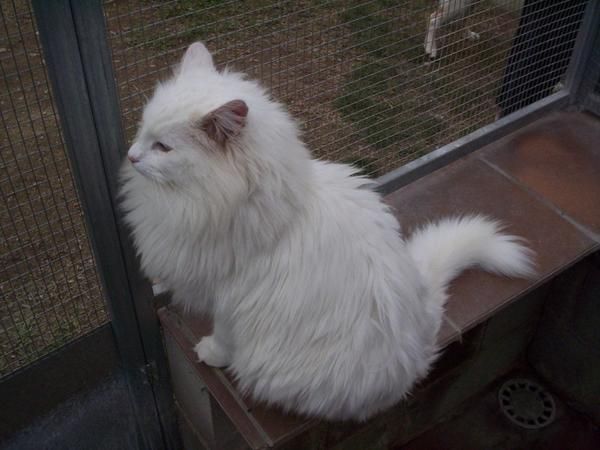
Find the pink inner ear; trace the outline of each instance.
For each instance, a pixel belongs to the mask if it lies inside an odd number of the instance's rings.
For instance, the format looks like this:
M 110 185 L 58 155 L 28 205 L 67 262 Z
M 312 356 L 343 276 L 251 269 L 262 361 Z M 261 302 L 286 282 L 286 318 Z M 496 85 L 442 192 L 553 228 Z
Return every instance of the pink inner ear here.
M 242 100 L 237 99 L 226 103 L 208 114 L 203 120 L 200 127 L 206 132 L 208 136 L 220 145 L 224 146 L 228 140 L 239 134 L 245 125 L 248 112 L 248 105 Z
M 243 100 L 234 100 L 222 106 L 228 106 L 229 104 L 229 109 L 230 107 L 232 113 L 240 117 L 246 117 L 248 113 L 248 108 L 246 104 Z

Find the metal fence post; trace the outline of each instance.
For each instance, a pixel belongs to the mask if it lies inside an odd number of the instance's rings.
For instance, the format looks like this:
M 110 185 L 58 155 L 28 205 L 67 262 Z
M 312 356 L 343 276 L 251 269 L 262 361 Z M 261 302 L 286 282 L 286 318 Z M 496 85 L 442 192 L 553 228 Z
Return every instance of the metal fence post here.
M 569 92 L 571 105 L 580 105 L 585 97 L 589 92 L 588 85 L 585 81 L 590 78 L 590 70 L 595 69 L 592 65 L 593 53 L 598 42 L 599 31 L 600 27 L 600 2 L 593 0 L 589 0 L 585 10 L 584 15 L 573 52 L 565 78 L 565 89 Z
M 588 69 L 587 69 L 580 91 L 580 98 L 581 104 L 584 109 L 592 112 L 600 116 L 600 32 L 596 36 L 593 51 L 587 64 Z
M 119 222 L 116 205 L 117 173 L 124 147 L 117 95 L 101 0 L 57 1 L 32 0 L 44 55 L 65 140 L 77 182 L 98 267 L 111 313 L 112 324 L 124 368 L 128 376 L 130 390 L 138 422 L 139 445 L 144 449 L 165 448 L 179 448 L 179 442 L 166 360 L 158 320 L 152 306 L 152 292 L 149 284 L 139 273 L 135 257 L 123 226 Z

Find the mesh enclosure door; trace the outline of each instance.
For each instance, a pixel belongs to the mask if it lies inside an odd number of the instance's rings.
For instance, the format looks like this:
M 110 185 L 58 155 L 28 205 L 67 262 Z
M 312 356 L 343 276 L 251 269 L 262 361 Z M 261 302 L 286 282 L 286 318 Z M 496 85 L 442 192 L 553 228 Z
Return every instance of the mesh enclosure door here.
M 83 215 L 56 114 L 32 11 L 28 0 L 4 0 L 0 3 L 2 28 L 0 32 L 0 65 L 2 84 L 0 91 L 0 116 L 2 137 L 0 141 L 0 192 L 3 204 L 0 213 L 0 378 L 10 374 L 109 321 L 86 230 Z
M 214 1 L 128 1 L 105 1 L 105 8 L 120 93 L 123 119 L 128 138 L 132 137 L 145 99 L 151 94 L 157 80 L 167 77 L 186 46 L 197 39 L 206 42 L 220 67 L 227 65 L 261 80 L 301 123 L 305 138 L 315 156 L 352 163 L 363 168 L 369 175 L 380 175 L 494 122 L 498 118 L 516 111 L 561 89 L 585 6 L 586 0 L 390 0 Z

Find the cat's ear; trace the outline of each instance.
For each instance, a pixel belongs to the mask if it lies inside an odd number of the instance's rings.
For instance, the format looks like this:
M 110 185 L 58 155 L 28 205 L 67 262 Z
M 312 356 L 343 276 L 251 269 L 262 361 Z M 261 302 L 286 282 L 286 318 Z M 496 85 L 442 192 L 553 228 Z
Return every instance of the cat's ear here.
M 200 124 L 201 129 L 214 141 L 221 146 L 224 147 L 229 140 L 239 134 L 245 126 L 248 112 L 248 105 L 242 100 L 237 99 L 228 102 L 219 107 L 208 114 L 203 118 Z
M 180 67 L 181 74 L 189 70 L 201 67 L 215 69 L 212 56 L 206 47 L 202 42 L 195 42 L 189 46 L 184 55 Z

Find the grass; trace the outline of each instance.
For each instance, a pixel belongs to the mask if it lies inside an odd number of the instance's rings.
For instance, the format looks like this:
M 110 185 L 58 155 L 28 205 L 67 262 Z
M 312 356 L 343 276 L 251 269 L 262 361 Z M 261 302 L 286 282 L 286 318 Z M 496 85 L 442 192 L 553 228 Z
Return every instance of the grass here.
M 78 336 L 81 329 L 81 324 L 77 316 L 69 317 L 64 317 L 51 323 L 50 327 L 41 329 L 44 339 L 40 339 L 40 320 L 35 317 L 31 316 L 16 323 L 14 329 L 11 330 L 10 342 L 18 343 L 9 346 L 9 341 L 3 339 L 2 350 L 2 354 L 0 357 L 0 376 L 13 371 L 16 367 L 20 367 L 45 355 L 57 349 L 71 341 L 73 336 Z

